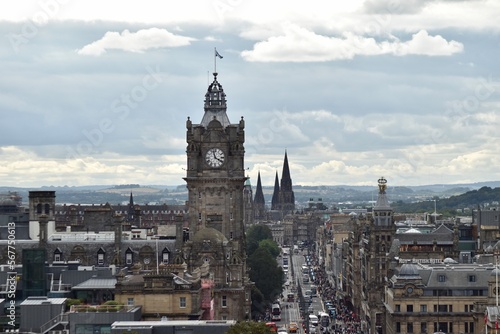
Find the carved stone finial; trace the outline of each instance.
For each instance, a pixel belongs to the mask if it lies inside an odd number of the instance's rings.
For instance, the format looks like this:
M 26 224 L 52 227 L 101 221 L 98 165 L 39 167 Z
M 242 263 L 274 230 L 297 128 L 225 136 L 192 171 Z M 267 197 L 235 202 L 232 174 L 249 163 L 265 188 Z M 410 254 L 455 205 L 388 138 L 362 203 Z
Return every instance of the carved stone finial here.
M 387 186 L 387 180 L 382 176 L 378 181 L 379 192 L 380 194 L 384 194 Z

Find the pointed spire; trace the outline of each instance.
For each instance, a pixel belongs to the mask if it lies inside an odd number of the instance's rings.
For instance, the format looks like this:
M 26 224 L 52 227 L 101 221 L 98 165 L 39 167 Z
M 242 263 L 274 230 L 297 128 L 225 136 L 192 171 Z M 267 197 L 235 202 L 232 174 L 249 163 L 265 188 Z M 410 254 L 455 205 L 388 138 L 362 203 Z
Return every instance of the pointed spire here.
M 256 191 L 254 199 L 254 204 L 256 205 L 258 204 L 265 205 L 265 200 L 262 187 L 261 181 L 260 170 L 258 173 L 258 178 L 257 182 Z
M 292 180 L 290 175 L 290 171 L 288 163 L 287 151 L 285 149 L 285 154 L 284 159 L 282 175 L 280 186 L 280 201 L 281 209 L 285 214 L 295 211 L 295 202 L 294 193 L 292 187 Z
M 285 153 L 283 166 L 282 177 L 282 181 L 284 180 L 291 179 L 290 174 L 289 166 L 288 163 L 287 152 L 285 149 Z
M 271 206 L 272 205 L 271 209 L 274 210 L 279 210 L 280 208 L 280 189 L 278 176 L 278 172 L 276 170 L 275 181 L 274 189 L 273 193 L 272 200 Z
M 129 204 L 132 208 L 134 205 L 133 196 L 132 191 L 130 194 Z

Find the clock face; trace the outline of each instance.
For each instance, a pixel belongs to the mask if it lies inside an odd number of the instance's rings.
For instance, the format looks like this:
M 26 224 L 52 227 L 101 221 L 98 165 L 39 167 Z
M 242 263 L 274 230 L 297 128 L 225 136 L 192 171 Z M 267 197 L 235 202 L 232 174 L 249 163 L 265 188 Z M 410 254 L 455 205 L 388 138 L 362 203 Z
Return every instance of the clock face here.
M 407 293 L 410 294 L 413 292 L 413 288 L 412 287 L 408 287 L 407 289 Z
M 221 149 L 217 148 L 213 148 L 209 150 L 208 150 L 206 154 L 206 161 L 209 166 L 214 167 L 220 167 L 224 162 L 224 157 L 225 159 L 224 153 Z

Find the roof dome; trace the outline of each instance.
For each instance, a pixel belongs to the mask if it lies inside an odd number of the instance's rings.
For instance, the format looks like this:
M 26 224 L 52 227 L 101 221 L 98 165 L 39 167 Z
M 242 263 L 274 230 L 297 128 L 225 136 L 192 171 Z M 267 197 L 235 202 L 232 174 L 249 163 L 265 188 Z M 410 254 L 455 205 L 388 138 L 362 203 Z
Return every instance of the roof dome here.
M 209 242 L 215 245 L 225 243 L 227 243 L 227 240 L 225 236 L 219 231 L 214 228 L 204 228 L 195 233 L 193 240 L 192 238 L 193 243 L 202 243 L 206 241 L 211 241 Z
M 210 84 L 205 95 L 204 107 L 205 113 L 202 120 L 201 125 L 207 127 L 212 120 L 217 120 L 224 128 L 230 124 L 226 111 L 227 107 L 226 96 L 223 89 L 221 84 L 217 80 L 217 73 L 213 73 L 214 77 L 214 81 Z
M 443 263 L 448 264 L 454 264 L 459 263 L 451 258 L 448 257 L 444 259 L 443 262 Z
M 400 269 L 398 277 L 401 278 L 411 279 L 420 278 L 419 271 L 419 266 L 413 263 L 406 263 L 408 264 L 403 264 Z

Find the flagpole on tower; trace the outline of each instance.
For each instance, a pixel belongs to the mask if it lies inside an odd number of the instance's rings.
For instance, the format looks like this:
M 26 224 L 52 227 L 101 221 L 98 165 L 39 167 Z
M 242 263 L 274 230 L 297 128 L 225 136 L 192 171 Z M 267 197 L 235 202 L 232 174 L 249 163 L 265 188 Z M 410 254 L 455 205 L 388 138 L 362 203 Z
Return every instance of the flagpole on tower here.
M 222 57 L 218 52 L 214 46 L 214 73 L 217 73 L 216 66 L 216 62 L 217 58 L 223 59 L 223 55 Z

